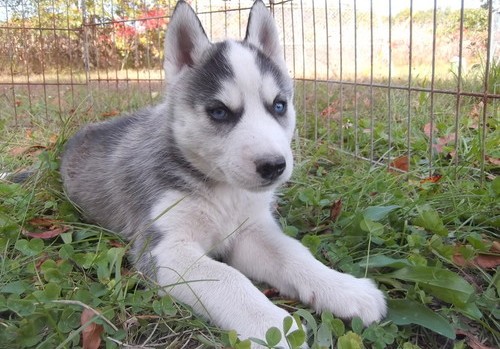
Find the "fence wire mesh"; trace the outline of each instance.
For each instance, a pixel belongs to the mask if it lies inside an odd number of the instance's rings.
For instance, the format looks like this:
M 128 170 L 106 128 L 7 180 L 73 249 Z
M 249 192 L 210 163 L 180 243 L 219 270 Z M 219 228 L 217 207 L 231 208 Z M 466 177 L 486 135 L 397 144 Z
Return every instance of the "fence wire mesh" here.
M 296 0 L 280 1 L 274 0 L 268 4 L 278 24 L 289 70 L 296 82 L 296 105 L 299 117 L 298 133 L 322 144 L 326 142 L 340 151 L 405 172 L 410 170 L 422 176 L 432 175 L 439 166 L 445 164 L 477 173 L 478 178 L 497 175 L 498 169 L 498 105 L 500 97 L 500 0 L 427 1 L 403 0 Z M 0 0 L 0 76 L 1 100 L 0 119 L 11 127 L 26 127 L 33 123 L 35 114 L 47 119 L 69 115 L 80 108 L 91 108 L 97 101 L 95 97 L 114 90 L 131 107 L 135 107 L 133 95 L 138 88 L 153 100 L 162 92 L 165 79 L 162 68 L 164 32 L 176 2 L 167 0 L 83 0 Z M 192 4 L 211 39 L 216 41 L 227 37 L 240 38 L 244 36 L 248 14 L 253 0 L 201 1 L 192 0 Z

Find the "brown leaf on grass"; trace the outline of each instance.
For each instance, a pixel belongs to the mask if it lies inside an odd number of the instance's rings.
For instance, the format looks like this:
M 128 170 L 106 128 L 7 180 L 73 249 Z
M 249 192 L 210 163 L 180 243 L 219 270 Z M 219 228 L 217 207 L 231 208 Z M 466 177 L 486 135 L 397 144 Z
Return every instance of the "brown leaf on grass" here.
M 400 171 L 404 172 L 408 172 L 409 168 L 409 160 L 408 156 L 404 155 L 405 156 L 401 156 L 395 159 L 389 163 L 389 167 L 390 167 L 389 171 L 391 171 L 391 168 L 400 170 Z
M 439 181 L 442 177 L 442 175 L 433 175 L 420 181 L 421 184 L 426 183 L 435 183 Z
M 483 103 L 481 100 L 479 103 L 475 104 L 473 104 L 472 108 L 469 114 L 469 116 L 473 119 L 479 119 L 481 111 L 483 108 Z
M 443 152 L 443 145 L 437 144 L 433 144 L 433 146 L 432 147 L 435 152 L 439 154 Z
M 444 146 L 447 145 L 455 140 L 455 138 L 454 134 L 448 134 L 448 135 L 441 137 L 437 138 L 436 140 L 436 144 L 433 144 L 433 149 L 438 153 L 442 153 L 444 149 Z
M 39 151 L 46 149 L 47 149 L 47 147 L 40 145 L 33 145 L 31 146 L 15 147 L 10 150 L 9 154 L 12 156 L 32 155 L 36 155 Z
M 431 123 L 428 123 L 424 125 L 423 130 L 424 134 L 428 137 L 430 138 L 431 134 L 432 133 L 436 131 L 435 124 L 431 129 Z
M 458 252 L 457 252 L 453 254 L 452 259 L 453 263 L 457 265 L 462 267 L 474 265 L 468 261 Z
M 90 309 L 84 309 L 81 316 L 81 325 L 86 327 L 82 330 L 82 345 L 83 349 L 98 349 L 101 343 L 101 334 L 103 331 L 103 326 L 92 322 L 92 323 L 88 324 L 92 320 L 95 315 L 94 311 Z
M 116 110 L 110 110 L 112 111 L 105 112 L 101 114 L 101 116 L 106 117 L 112 117 L 120 114 L 120 111 Z
M 56 144 L 58 139 L 58 135 L 56 134 L 52 134 L 49 139 L 49 144 L 52 146 Z
M 486 155 L 485 158 L 486 161 L 491 164 L 496 166 L 500 166 L 500 159 L 489 156 Z
M 479 267 L 483 269 L 494 269 L 500 266 L 500 255 L 498 249 L 497 251 L 498 246 L 493 243 L 490 249 L 489 253 L 480 253 L 475 257 L 471 260 L 466 260 L 460 252 L 459 253 L 458 245 L 452 258 L 454 263 L 459 266 L 464 267 Z
M 339 115 L 340 115 L 339 110 L 339 103 L 340 102 L 337 101 L 333 102 L 324 109 L 321 111 L 320 115 L 324 117 L 327 117 L 333 119 L 338 119 Z
M 493 349 L 493 348 L 486 345 L 479 340 L 474 334 L 459 329 L 457 330 L 456 331 L 456 335 L 462 337 L 462 336 L 466 338 L 467 345 L 468 344 L 471 348 L 472 349 Z
M 126 246 L 125 244 L 119 241 L 115 240 L 111 240 L 110 242 L 109 240 L 109 245 L 116 248 L 121 248 Z
M 53 219 L 45 217 L 36 217 L 34 218 L 29 220 L 28 223 L 31 225 L 38 227 L 48 227 L 52 226 L 56 224 L 60 224 L 62 222 L 59 220 Z
M 342 201 L 343 200 L 339 199 L 333 203 L 330 209 L 330 219 L 333 221 L 337 221 L 342 211 Z
M 444 145 L 446 145 L 452 142 L 454 142 L 455 138 L 455 135 L 452 133 L 449 134 L 445 136 L 441 137 L 440 136 L 437 140 L 437 144 Z
M 480 254 L 475 258 L 474 259 L 474 263 L 480 267 L 484 269 L 493 269 L 499 266 L 500 264 L 500 255 L 494 255 Z
M 62 226 L 61 221 L 49 218 L 43 217 L 37 217 L 28 221 L 29 224 L 39 229 L 44 229 L 40 232 L 32 232 L 25 229 L 22 230 L 22 233 L 27 236 L 35 238 L 48 239 L 53 238 L 63 233 L 67 232 L 70 228 L 69 226 L 63 225 Z
M 41 266 L 45 261 L 49 259 L 49 257 L 47 253 L 43 253 L 43 255 L 39 258 L 38 258 L 36 263 L 35 266 L 36 270 L 40 271 Z
M 438 153 L 442 153 L 444 149 L 444 146 L 449 144 L 455 141 L 455 136 L 454 132 L 449 134 L 442 137 L 436 138 L 434 140 L 435 143 L 432 146 L 433 150 L 437 152 Z M 429 138 L 431 137 L 431 134 L 436 133 L 436 127 L 434 124 L 431 130 L 431 123 L 426 123 L 428 124 L 424 125 L 423 131 L 425 135 Z
M 46 239 L 50 239 L 60 235 L 66 232 L 70 229 L 68 226 L 62 226 L 58 227 L 54 226 L 48 230 L 41 232 L 31 232 L 24 229 L 22 229 L 22 234 L 34 238 Z

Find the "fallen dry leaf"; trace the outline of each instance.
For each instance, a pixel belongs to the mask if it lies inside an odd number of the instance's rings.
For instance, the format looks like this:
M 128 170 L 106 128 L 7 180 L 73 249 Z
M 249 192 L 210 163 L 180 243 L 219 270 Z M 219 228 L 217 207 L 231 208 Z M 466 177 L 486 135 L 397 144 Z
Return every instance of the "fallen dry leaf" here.
M 62 222 L 59 220 L 43 217 L 36 217 L 34 218 L 29 220 L 28 223 L 33 226 L 42 227 L 48 227 L 52 226 L 56 224 L 60 224 Z
M 46 229 L 40 232 L 32 232 L 25 229 L 21 230 L 23 234 L 30 237 L 44 239 L 48 239 L 53 238 L 63 233 L 67 232 L 70 228 L 69 226 L 63 225 L 62 226 L 61 221 L 49 218 L 43 217 L 37 217 L 28 221 L 29 224 L 39 229 L 41 228 Z
M 68 226 L 63 226 L 59 227 L 52 227 L 51 229 L 41 232 L 30 232 L 24 229 L 22 231 L 23 235 L 25 235 L 34 238 L 46 239 L 50 239 L 55 237 L 66 232 L 70 229 Z
M 390 162 L 389 165 L 390 168 L 397 169 L 404 172 L 408 172 L 409 168 L 409 160 L 408 156 L 404 155 L 397 158 Z M 389 169 L 390 171 L 392 170 L 390 169 Z
M 475 264 L 484 269 L 493 269 L 499 266 L 500 264 L 500 255 L 494 255 L 480 254 L 473 260 Z
M 473 105 L 469 115 L 472 119 L 479 119 L 481 111 L 483 108 L 483 102 L 481 101 L 478 103 Z
M 343 200 L 339 199 L 333 203 L 330 210 L 330 218 L 332 221 L 336 221 L 340 215 L 342 211 L 342 201 Z
M 447 135 L 439 138 L 437 139 L 437 143 L 442 145 L 446 145 L 452 142 L 454 142 L 455 138 L 455 134 L 451 133 Z
M 46 149 L 46 147 L 41 145 L 31 145 L 33 146 L 16 147 L 11 149 L 9 153 L 12 156 L 31 155 L 35 155 L 42 150 Z
M 334 101 L 324 109 L 321 111 L 320 115 L 324 117 L 332 118 L 333 119 L 337 119 L 340 114 L 339 111 L 339 103 L 338 101 Z
M 433 175 L 420 181 L 421 184 L 426 183 L 435 183 L 439 181 L 442 177 L 441 175 Z
M 52 134 L 49 139 L 49 144 L 51 145 L 55 145 L 58 139 L 58 135 L 56 134 Z
M 500 166 L 500 159 L 491 157 L 486 155 L 485 158 L 486 161 L 491 164 L 496 166 Z
M 115 116 L 120 114 L 120 111 L 116 110 L 110 110 L 112 111 L 105 112 L 101 114 L 101 116 L 106 117 L 110 117 Z
M 489 253 L 480 253 L 475 257 L 471 260 L 466 260 L 458 250 L 458 245 L 456 251 L 453 255 L 452 259 L 455 264 L 462 267 L 479 267 L 483 269 L 494 269 L 500 266 L 500 255 L 497 250 L 498 246 L 492 243 Z
M 94 311 L 90 309 L 84 309 L 81 316 L 81 325 L 85 327 L 82 332 L 82 345 L 83 349 L 98 349 L 101 343 L 101 334 L 103 331 L 103 326 L 92 322 L 93 323 L 87 324 L 92 320 L 95 315 Z
M 443 147 L 448 144 L 455 141 L 455 136 L 454 132 L 449 134 L 435 139 L 434 142 L 435 142 L 432 146 L 433 149 L 438 153 L 442 153 L 443 151 Z M 423 131 L 426 136 L 430 138 L 432 133 L 435 133 L 436 131 L 435 125 L 433 126 L 431 131 L 431 125 L 432 124 L 428 123 L 424 126 Z
M 449 134 L 449 135 L 442 137 L 437 138 L 435 144 L 433 144 L 433 149 L 438 153 L 442 153 L 444 149 L 444 146 L 447 145 L 455 140 L 455 138 L 454 134 Z
M 40 271 L 41 266 L 49 257 L 47 253 L 43 253 L 41 257 L 37 259 L 37 261 L 35 265 L 36 270 Z
M 434 125 L 431 130 L 431 123 L 428 123 L 424 125 L 423 130 L 424 134 L 428 137 L 430 137 L 432 133 L 436 131 L 435 125 Z
M 119 241 L 115 240 L 111 240 L 110 242 L 109 240 L 109 245 L 116 248 L 121 248 L 126 246 L 125 244 Z
M 494 349 L 491 347 L 487 346 L 483 343 L 481 343 L 479 339 L 474 335 L 472 333 L 468 332 L 459 329 L 457 330 L 456 331 L 456 335 L 459 336 L 464 336 L 466 339 L 467 343 L 471 348 L 472 349 Z

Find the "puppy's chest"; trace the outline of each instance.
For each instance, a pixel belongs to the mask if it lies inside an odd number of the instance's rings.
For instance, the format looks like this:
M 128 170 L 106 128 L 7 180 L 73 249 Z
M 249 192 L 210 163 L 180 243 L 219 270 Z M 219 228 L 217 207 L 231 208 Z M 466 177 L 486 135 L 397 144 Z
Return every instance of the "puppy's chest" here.
M 233 241 L 241 234 L 256 228 L 260 222 L 268 218 L 270 214 L 271 195 L 242 191 L 220 190 L 205 196 L 190 195 L 174 192 L 167 193 L 162 200 L 156 204 L 152 215 L 159 214 L 168 207 L 172 207 L 158 219 L 156 225 L 168 239 L 183 240 L 197 242 L 209 255 L 224 255 L 231 246 Z
M 205 233 L 207 238 L 211 241 L 212 246 L 217 246 L 224 249 L 230 246 L 232 241 L 242 233 L 255 228 L 269 213 L 269 209 L 270 203 L 268 197 L 245 192 L 241 193 L 230 193 L 219 193 L 203 203 L 204 208 L 201 213 L 202 220 L 206 225 L 207 229 Z

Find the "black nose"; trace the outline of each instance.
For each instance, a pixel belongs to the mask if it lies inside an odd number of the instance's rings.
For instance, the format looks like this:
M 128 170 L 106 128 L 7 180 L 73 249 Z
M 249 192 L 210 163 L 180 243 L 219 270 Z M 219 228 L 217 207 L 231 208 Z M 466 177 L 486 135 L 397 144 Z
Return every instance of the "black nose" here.
M 286 159 L 282 156 L 275 157 L 262 159 L 255 161 L 256 166 L 256 170 L 260 175 L 263 179 L 271 181 L 275 179 L 281 175 L 284 171 L 286 167 Z

